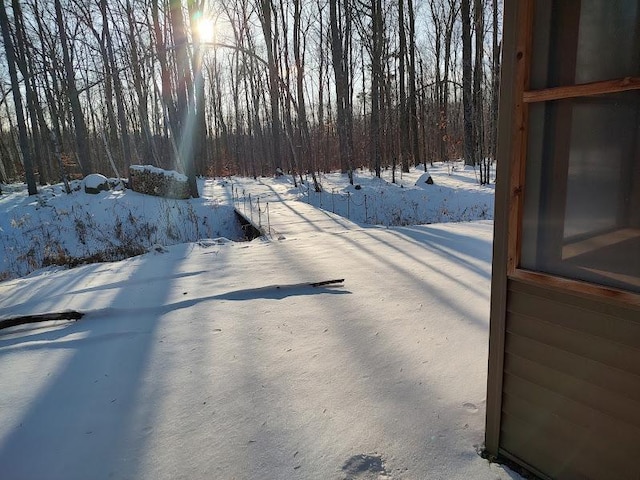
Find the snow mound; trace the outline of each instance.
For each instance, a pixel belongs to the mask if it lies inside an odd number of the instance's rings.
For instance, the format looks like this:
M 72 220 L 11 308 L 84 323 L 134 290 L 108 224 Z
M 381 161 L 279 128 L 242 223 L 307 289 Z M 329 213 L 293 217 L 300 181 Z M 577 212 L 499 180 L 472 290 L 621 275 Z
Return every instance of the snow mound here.
M 198 245 L 205 248 L 218 245 L 224 245 L 232 242 L 231 240 L 225 237 L 217 237 L 219 238 L 208 239 L 210 238 L 205 239 L 201 239 L 197 241 Z

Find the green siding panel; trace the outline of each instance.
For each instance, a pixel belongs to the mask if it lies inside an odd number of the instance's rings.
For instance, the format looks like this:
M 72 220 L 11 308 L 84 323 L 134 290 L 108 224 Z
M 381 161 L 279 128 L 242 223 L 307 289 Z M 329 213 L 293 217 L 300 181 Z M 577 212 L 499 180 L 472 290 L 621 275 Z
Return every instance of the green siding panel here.
M 549 289 L 511 280 L 508 287 L 503 386 L 500 432 L 500 451 L 526 464 L 531 465 L 550 478 L 566 480 L 581 479 L 640 479 L 640 338 L 640 309 Z
M 501 436 L 501 448 L 507 451 L 525 463 L 532 465 L 551 478 L 558 480 L 584 480 L 588 479 L 609 480 L 637 480 L 637 473 L 625 469 L 623 465 L 614 461 L 603 461 L 602 457 L 594 455 L 586 442 L 582 441 L 560 422 L 540 426 L 529 423 L 528 419 L 523 419 L 504 411 L 503 416 Z
M 583 336 L 577 333 L 572 335 L 562 330 L 550 326 L 545 328 L 538 322 L 514 314 L 510 316 L 513 329 L 508 332 L 507 352 L 515 354 L 584 381 L 640 402 L 640 352 L 626 347 L 593 337 Z M 566 336 L 566 343 L 562 343 Z
M 640 348 L 640 309 L 634 308 L 614 308 L 604 303 L 595 303 L 591 300 L 586 299 L 552 290 L 540 289 L 517 282 L 510 281 L 507 308 L 509 312 L 530 316 L 572 330 L 592 335 L 636 348 Z
M 561 419 L 579 429 L 586 430 L 594 437 L 607 440 L 600 446 L 606 450 L 613 446 L 626 458 L 637 458 L 640 453 L 640 444 L 636 443 L 640 435 L 639 429 L 558 394 L 516 377 L 507 375 L 509 385 L 505 385 L 504 398 L 509 398 L 511 402 L 520 402 L 531 406 L 533 415 L 540 416 L 543 421 L 550 419 Z

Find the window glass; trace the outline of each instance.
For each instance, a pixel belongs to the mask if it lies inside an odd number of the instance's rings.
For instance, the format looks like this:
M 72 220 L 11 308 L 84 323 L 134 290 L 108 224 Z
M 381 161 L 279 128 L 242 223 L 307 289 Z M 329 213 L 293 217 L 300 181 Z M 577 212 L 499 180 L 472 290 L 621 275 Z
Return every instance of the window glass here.
M 578 236 L 611 229 L 617 227 L 620 220 L 618 210 L 625 201 L 623 193 L 624 167 L 634 154 L 635 144 L 635 131 L 633 127 L 637 120 L 633 104 L 638 96 L 637 92 L 617 97 L 584 98 L 566 102 L 571 112 L 569 138 L 566 204 L 564 222 L 564 238 L 568 239 Z M 631 100 L 626 104 L 625 99 Z
M 523 217 L 521 266 L 528 269 L 640 292 L 640 90 L 618 94 L 579 98 L 534 104 L 530 105 L 528 150 Z
M 622 78 L 630 76 L 640 76 L 640 0 L 537 0 L 535 4 L 533 72 L 531 80 L 531 88 L 536 89 L 585 83 Z
M 575 84 L 626 77 L 640 73 L 637 37 L 640 18 L 638 14 L 640 4 L 639 0 L 612 0 L 603 2 L 602 0 L 581 0 L 581 5 L 575 77 Z

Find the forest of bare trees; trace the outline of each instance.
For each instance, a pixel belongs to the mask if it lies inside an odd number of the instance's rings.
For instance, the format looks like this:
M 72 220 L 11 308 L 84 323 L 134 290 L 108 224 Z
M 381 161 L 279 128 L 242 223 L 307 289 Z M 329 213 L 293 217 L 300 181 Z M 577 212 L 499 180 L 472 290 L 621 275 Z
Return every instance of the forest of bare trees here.
M 351 175 L 354 168 L 365 167 L 379 175 L 383 169 L 393 169 L 393 178 L 414 165 L 461 159 L 480 168 L 482 183 L 489 182 L 488 164 L 494 156 L 501 35 L 501 3 L 497 0 L 4 0 L 0 5 L 2 41 L 0 60 L 0 183 L 26 181 L 30 194 L 36 193 L 38 184 L 54 183 L 96 172 L 111 176 L 126 176 L 130 164 L 149 164 L 187 173 L 194 197 L 196 175 L 272 175 L 278 167 L 300 182 L 308 172 L 317 190 L 316 172 L 338 169 Z

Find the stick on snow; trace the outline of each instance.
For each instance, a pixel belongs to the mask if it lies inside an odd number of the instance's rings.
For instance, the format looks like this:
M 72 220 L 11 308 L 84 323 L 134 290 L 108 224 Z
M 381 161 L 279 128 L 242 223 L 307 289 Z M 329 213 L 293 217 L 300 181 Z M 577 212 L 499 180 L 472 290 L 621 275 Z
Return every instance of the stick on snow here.
M 329 280 L 318 282 L 310 283 L 309 286 L 316 287 L 341 283 L 345 282 L 344 281 L 344 279 L 337 279 L 333 280 Z
M 60 320 L 78 320 L 85 314 L 75 311 L 64 311 L 66 312 L 49 313 L 12 317 L 0 320 L 0 329 L 3 329 L 24 324 Z
M 316 282 L 305 282 L 297 284 L 285 285 L 275 285 L 271 286 L 263 287 L 263 289 L 268 289 L 272 288 L 279 289 L 291 289 L 307 287 L 312 287 L 316 288 L 317 287 L 330 286 L 340 284 L 344 282 L 344 279 L 335 279 L 331 280 L 328 280 Z

